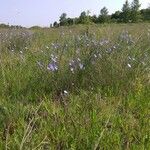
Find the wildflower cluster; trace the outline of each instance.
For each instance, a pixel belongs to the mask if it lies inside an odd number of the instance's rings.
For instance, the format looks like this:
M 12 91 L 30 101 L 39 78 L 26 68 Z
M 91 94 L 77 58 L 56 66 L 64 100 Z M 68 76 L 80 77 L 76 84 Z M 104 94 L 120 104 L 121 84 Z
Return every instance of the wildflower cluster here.
M 120 36 L 119 38 L 121 42 L 124 42 L 128 44 L 133 44 L 134 42 L 133 37 L 132 39 L 131 33 L 130 35 L 128 31 L 123 31 Z
M 114 84 L 119 85 L 121 81 L 126 81 L 125 85 L 131 84 L 129 83 L 132 82 L 133 78 L 129 78 L 135 75 L 136 70 L 139 70 L 139 65 L 141 69 L 146 70 L 148 63 L 149 55 L 144 52 L 140 52 L 139 53 L 137 49 L 137 54 L 133 53 L 134 45 L 132 45 L 134 42 L 133 37 L 127 31 L 123 31 L 114 41 L 110 37 L 98 38 L 93 34 L 89 35 L 85 34 L 78 35 L 74 35 L 68 39 L 67 38 L 62 35 L 60 41 L 59 39 L 51 44 L 45 45 L 45 52 L 43 49 L 43 53 L 45 56 L 45 58 L 50 56 L 47 61 L 37 61 L 39 67 L 49 71 L 49 73 L 56 73 L 54 77 L 56 82 L 56 88 L 60 87 L 61 91 L 65 89 L 68 91 L 72 88 L 76 87 L 77 84 L 80 88 L 80 84 L 85 84 L 81 86 L 83 87 L 88 85 L 92 89 L 94 84 L 94 86 L 113 86 Z M 62 36 L 64 37 L 62 41 Z M 111 76 L 111 80 L 109 79 Z
M 0 42 L 2 45 L 3 49 L 6 49 L 12 52 L 16 52 L 15 51 L 20 53 L 21 55 L 24 51 L 28 50 L 29 42 L 31 41 L 32 35 L 33 33 L 30 31 L 23 29 L 13 29 L 9 30 L 5 30 L 0 32 Z
M 58 70 L 58 65 L 57 58 L 58 60 L 57 56 L 56 56 L 52 54 L 51 55 L 51 60 L 47 67 L 48 70 L 54 72 Z
M 70 60 L 69 64 L 70 70 L 72 73 L 76 73 L 74 72 L 78 69 L 82 70 L 85 69 L 84 65 L 81 61 L 80 58 L 76 58 L 78 59 Z

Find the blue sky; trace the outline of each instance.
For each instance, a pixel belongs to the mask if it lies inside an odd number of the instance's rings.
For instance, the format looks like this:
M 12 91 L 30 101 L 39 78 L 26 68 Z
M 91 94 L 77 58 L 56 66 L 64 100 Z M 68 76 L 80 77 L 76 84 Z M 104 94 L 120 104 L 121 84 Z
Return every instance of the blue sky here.
M 123 4 L 125 0 L 0 0 L 0 23 L 7 23 L 15 25 L 20 25 L 28 27 L 35 25 L 44 26 L 48 26 L 56 20 L 59 20 L 59 16 L 64 12 L 66 12 L 69 18 L 70 17 L 74 17 L 79 16 L 82 11 L 86 10 L 90 10 L 92 15 L 93 14 L 99 14 L 100 9 L 105 6 L 108 8 L 110 13 L 111 13 L 117 10 L 121 10 Z M 149 4 L 150 0 L 140 0 L 141 4 L 142 4 L 142 8 L 144 8 L 148 7 L 148 2 Z

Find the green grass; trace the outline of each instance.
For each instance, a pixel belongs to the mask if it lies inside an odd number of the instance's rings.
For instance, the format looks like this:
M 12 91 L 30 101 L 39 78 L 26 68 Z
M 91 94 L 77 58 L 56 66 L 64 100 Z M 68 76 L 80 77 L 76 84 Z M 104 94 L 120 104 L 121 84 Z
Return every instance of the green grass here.
M 150 150 L 150 66 L 150 32 L 149 34 L 150 24 L 144 24 L 119 24 L 101 25 L 79 26 L 66 27 L 54 29 L 22 30 L 8 30 L 0 29 L 1 36 L 0 41 L 0 149 L 21 150 L 45 150 L 49 149 L 78 150 L 86 149 L 101 150 L 117 149 Z M 56 56 L 58 70 L 53 71 L 47 70 L 48 64 L 52 63 Z

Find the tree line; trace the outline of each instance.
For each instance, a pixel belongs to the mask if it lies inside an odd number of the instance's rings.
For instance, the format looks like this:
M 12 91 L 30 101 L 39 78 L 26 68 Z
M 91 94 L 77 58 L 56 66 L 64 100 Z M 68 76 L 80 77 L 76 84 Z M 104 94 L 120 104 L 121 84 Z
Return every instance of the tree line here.
M 0 26 L 0 28 L 10 28 L 17 29 L 26 28 L 19 25 L 12 25 L 1 23 Z
M 141 5 L 139 1 L 140 0 L 132 0 L 134 1 L 130 4 L 128 0 L 126 0 L 122 7 L 122 9 L 121 11 L 117 11 L 114 13 L 110 15 L 109 14 L 108 9 L 105 7 L 104 7 L 100 10 L 100 14 L 98 16 L 96 15 L 91 16 L 90 13 L 90 11 L 85 11 L 81 12 L 80 16 L 75 18 L 69 18 L 66 13 L 63 13 L 60 17 L 59 22 L 55 21 L 54 23 L 50 25 L 51 27 L 68 26 L 76 24 L 86 24 L 97 23 L 95 24 L 102 23 L 112 23 L 110 22 L 119 23 L 135 23 L 139 22 L 146 21 L 150 22 L 150 7 L 146 8 L 147 9 L 142 9 L 140 10 Z

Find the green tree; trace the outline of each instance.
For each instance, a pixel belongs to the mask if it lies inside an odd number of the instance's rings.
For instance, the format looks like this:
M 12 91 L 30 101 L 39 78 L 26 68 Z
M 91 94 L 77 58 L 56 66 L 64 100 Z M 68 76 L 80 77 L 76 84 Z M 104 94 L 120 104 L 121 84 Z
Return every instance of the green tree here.
M 150 7 L 146 9 L 142 9 L 141 11 L 142 19 L 145 21 L 150 21 Z
M 111 21 L 114 22 L 121 22 L 121 13 L 122 15 L 121 11 L 116 11 L 115 13 L 111 15 Z
M 123 4 L 121 16 L 123 22 L 128 23 L 131 19 L 131 10 L 130 5 L 128 1 L 129 0 L 126 0 L 125 3 L 126 4 Z
M 100 10 L 99 21 L 101 23 L 105 23 L 109 21 L 108 10 L 106 7 L 104 7 Z
M 92 15 L 94 16 L 90 16 L 90 20 L 94 23 L 97 23 L 98 21 L 98 19 L 96 15 Z
M 79 22 L 84 24 L 84 22 L 85 24 L 87 19 L 86 12 L 84 11 L 82 12 L 81 13 L 79 17 Z
M 59 25 L 56 21 L 53 23 L 53 27 L 59 27 Z
M 87 12 L 83 11 L 80 15 L 79 19 L 79 23 L 84 24 L 89 24 L 90 22 L 90 15 L 89 17 L 90 12 L 88 10 Z
M 64 13 L 60 16 L 59 22 L 60 20 L 60 26 L 63 26 L 67 25 L 67 15 L 68 14 Z
M 67 23 L 69 26 L 74 24 L 74 19 L 71 18 L 67 18 Z
M 50 24 L 50 28 L 54 27 L 52 26 L 54 25 Z
M 2 23 L 1 25 L 0 23 L 0 28 L 9 28 L 10 26 Z
M 141 3 L 140 5 L 139 0 L 133 0 L 131 7 L 131 18 L 132 22 L 136 22 L 140 21 L 141 17 L 142 19 L 140 9 Z

